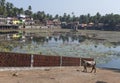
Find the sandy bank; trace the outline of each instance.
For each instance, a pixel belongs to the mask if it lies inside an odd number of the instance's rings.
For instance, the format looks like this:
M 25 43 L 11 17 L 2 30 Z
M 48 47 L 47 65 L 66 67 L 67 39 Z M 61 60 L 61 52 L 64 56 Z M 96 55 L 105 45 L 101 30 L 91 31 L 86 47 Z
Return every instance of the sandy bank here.
M 119 76 L 120 78 L 120 72 L 118 71 L 102 69 L 97 69 L 97 73 L 88 73 L 90 72 L 86 73 L 82 72 L 83 67 L 57 67 L 59 68 L 52 67 L 54 68 L 50 67 L 52 68 L 42 69 L 27 70 L 11 71 L 1 71 L 0 74 L 0 83 L 118 83 L 120 81 Z M 14 72 L 15 74 L 17 71 L 17 76 L 13 76 Z M 90 71 L 90 70 L 91 69 L 87 70 Z

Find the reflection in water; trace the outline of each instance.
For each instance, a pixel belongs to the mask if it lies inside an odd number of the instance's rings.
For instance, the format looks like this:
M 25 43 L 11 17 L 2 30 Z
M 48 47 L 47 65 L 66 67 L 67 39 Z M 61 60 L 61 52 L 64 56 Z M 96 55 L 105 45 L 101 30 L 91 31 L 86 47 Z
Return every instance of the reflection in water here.
M 32 40 L 28 38 L 26 41 L 27 42 L 20 42 L 20 40 L 11 40 L 11 43 L 9 40 L 9 43 L 5 45 L 5 42 L 4 45 L 1 41 L 0 46 L 0 51 L 6 51 L 1 49 L 7 49 L 7 51 L 18 52 L 23 53 L 27 53 L 42 54 L 40 53 L 47 55 L 53 55 L 66 56 L 83 57 L 90 57 L 95 58 L 95 59 L 97 62 L 99 64 L 107 63 L 114 59 L 116 58 L 114 57 L 120 56 L 120 51 L 119 53 L 120 47 L 119 45 L 115 43 L 111 43 L 104 40 L 99 40 L 87 39 L 86 37 L 79 35 L 71 35 L 65 34 L 61 34 L 56 36 L 56 35 L 44 37 L 40 36 L 33 36 Z M 97 65 L 99 66 L 101 65 Z

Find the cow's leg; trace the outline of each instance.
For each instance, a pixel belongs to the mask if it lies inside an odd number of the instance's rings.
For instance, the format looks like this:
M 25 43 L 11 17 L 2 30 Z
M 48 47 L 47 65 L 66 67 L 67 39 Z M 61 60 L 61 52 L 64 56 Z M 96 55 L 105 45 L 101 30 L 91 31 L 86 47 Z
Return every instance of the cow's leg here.
M 84 68 L 83 72 L 87 72 L 87 66 L 88 65 L 84 64 Z
M 96 68 L 94 64 L 92 67 L 91 73 L 92 73 L 94 69 L 94 73 L 96 73 Z
M 94 73 L 96 73 L 96 66 L 94 69 Z

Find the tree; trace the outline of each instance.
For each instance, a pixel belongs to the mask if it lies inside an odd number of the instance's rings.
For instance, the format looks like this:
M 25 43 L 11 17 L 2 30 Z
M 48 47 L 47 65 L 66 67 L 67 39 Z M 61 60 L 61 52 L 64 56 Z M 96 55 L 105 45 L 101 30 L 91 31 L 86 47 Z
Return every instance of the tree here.
M 1 15 L 5 15 L 5 10 L 6 12 L 5 5 L 5 0 L 1 0 L 0 3 L 0 13 Z
M 34 19 L 39 20 L 37 18 L 37 14 L 35 13 L 34 12 L 33 17 Z
M 32 8 L 30 5 L 29 5 L 27 10 L 25 10 L 25 14 L 31 17 L 32 15 L 32 10 L 31 12 Z
M 65 12 L 62 19 L 62 21 L 68 21 L 66 20 L 67 18 L 67 14 Z
M 59 18 L 59 15 L 57 13 L 54 18 L 57 19 Z
M 14 5 L 11 3 L 7 2 L 6 5 L 6 14 L 7 16 L 11 16 L 15 15 L 14 12 L 15 14 L 14 9 Z
M 88 23 L 92 22 L 90 18 L 91 17 L 89 13 L 87 15 Z
M 24 12 L 23 8 L 20 8 L 19 11 L 20 14 L 24 14 Z
M 68 23 L 72 21 L 71 18 L 70 14 L 68 14 L 66 19 Z
M 95 16 L 95 23 L 99 23 L 101 18 L 101 16 L 99 12 L 97 12 Z
M 29 11 L 33 10 L 32 9 L 31 5 L 29 5 L 28 8 Z
M 17 16 L 19 12 L 18 13 L 18 8 L 14 7 L 11 11 L 12 12 L 8 15 L 13 16 Z
M 5 2 L 7 2 L 5 0 L 1 0 L 0 2 L 0 6 L 5 6 Z
M 86 15 L 80 15 L 79 22 L 82 23 L 88 23 L 89 21 L 88 16 Z

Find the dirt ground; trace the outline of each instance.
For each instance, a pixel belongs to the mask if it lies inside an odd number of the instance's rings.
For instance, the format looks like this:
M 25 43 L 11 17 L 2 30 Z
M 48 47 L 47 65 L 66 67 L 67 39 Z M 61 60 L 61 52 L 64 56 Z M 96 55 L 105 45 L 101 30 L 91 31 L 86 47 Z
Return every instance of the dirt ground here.
M 83 67 L 51 67 L 49 68 L 36 69 L 28 70 L 19 70 L 0 71 L 0 83 L 118 83 L 120 80 L 120 71 L 102 69 L 98 69 L 97 67 L 97 72 L 95 73 L 89 73 L 91 69 L 89 68 L 87 73 L 83 72 L 82 73 Z

